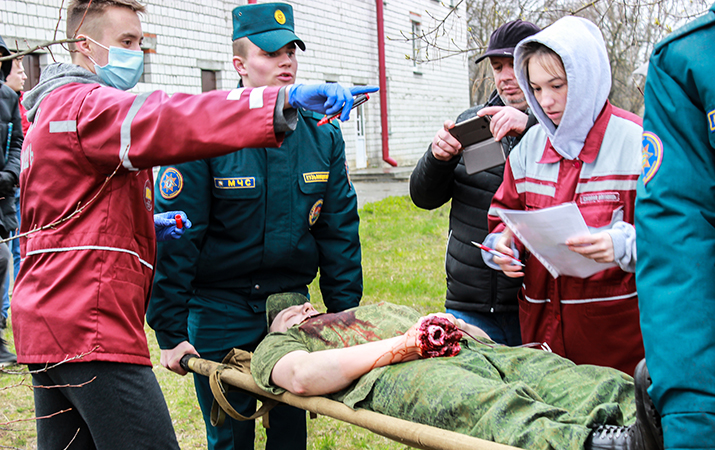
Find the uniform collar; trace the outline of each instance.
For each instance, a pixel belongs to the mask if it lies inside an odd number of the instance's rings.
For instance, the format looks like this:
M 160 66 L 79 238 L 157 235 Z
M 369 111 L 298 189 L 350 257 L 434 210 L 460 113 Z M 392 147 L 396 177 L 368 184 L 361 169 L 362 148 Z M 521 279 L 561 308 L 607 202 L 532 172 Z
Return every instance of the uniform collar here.
M 602 110 L 596 120 L 593 126 L 587 135 L 585 143 L 577 158 L 585 163 L 592 163 L 598 155 L 611 115 L 613 108 L 608 99 Z M 547 145 L 541 158 L 538 163 L 542 164 L 546 164 L 558 162 L 564 159 L 553 147 L 549 139 L 547 137 Z

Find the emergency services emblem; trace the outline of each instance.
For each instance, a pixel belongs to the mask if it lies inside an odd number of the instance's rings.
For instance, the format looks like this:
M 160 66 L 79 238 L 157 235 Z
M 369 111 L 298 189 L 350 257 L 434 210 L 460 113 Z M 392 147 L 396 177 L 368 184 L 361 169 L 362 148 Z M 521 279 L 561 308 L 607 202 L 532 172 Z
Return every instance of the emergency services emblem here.
M 715 110 L 708 112 L 708 116 L 709 128 L 710 132 L 715 132 Z
M 152 211 L 153 207 L 152 185 L 149 180 L 145 180 L 144 191 L 144 200 L 145 206 L 148 211 Z
M 320 215 L 323 204 L 323 199 L 320 199 L 313 205 L 310 211 L 309 216 L 309 225 L 312 227 L 317 221 Z
M 180 172 L 174 168 L 169 168 L 163 174 L 160 181 L 160 188 L 161 196 L 166 199 L 172 199 L 179 195 L 183 187 L 183 178 Z
M 274 14 L 274 15 L 276 22 L 282 25 L 286 23 L 286 18 L 284 13 L 279 9 L 277 9 Z
M 230 177 L 220 178 L 214 177 L 214 187 L 218 189 L 251 189 L 256 187 L 256 182 L 255 177 Z
M 643 133 L 642 150 L 642 175 L 643 183 L 646 184 L 655 176 L 662 162 L 663 154 L 663 146 L 659 137 L 651 132 L 648 131 Z

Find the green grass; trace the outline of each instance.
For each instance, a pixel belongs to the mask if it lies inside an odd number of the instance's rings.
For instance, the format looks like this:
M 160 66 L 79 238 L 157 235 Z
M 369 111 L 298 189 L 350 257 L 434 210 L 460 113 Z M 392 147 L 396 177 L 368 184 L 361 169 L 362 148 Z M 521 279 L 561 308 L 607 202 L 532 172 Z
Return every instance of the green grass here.
M 391 197 L 379 202 L 367 204 L 360 212 L 364 281 L 363 305 L 383 301 L 412 306 L 423 314 L 443 310 L 445 286 L 444 257 L 448 225 L 448 206 L 432 211 L 424 211 L 414 207 L 408 197 Z M 146 327 L 154 370 L 168 404 L 181 449 L 206 449 L 204 424 L 194 393 L 192 376 L 180 377 L 159 366 L 159 349 L 152 331 Z M 16 366 L 0 374 L 0 449 L 35 449 L 34 408 L 29 376 L 10 373 L 22 371 L 21 367 Z M 321 416 L 308 422 L 308 448 L 314 450 L 364 449 L 369 450 L 399 450 L 407 447 L 365 430 L 327 417 Z M 256 449 L 265 449 L 265 433 L 259 421 L 256 425 Z M 312 301 L 323 311 L 322 299 L 316 281 L 310 287 Z M 13 349 L 11 333 L 5 332 Z M 8 423 L 17 419 L 25 422 Z

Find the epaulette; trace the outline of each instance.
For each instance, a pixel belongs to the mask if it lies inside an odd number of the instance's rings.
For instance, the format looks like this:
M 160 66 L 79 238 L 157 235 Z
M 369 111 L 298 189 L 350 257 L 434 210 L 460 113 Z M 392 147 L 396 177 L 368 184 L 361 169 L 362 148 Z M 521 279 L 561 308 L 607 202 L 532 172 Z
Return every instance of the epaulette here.
M 313 119 L 317 122 L 326 117 L 322 114 L 305 109 L 301 109 L 301 114 L 305 119 L 309 119 L 313 120 Z M 330 120 L 330 125 L 334 126 L 338 130 L 340 129 L 339 122 L 340 122 L 337 118 L 331 121 Z

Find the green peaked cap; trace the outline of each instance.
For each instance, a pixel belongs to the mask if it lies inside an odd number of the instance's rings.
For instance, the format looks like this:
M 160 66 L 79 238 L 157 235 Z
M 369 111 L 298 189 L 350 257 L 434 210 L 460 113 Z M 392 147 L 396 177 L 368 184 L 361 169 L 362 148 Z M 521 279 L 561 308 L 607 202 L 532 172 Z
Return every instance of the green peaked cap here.
M 233 40 L 245 37 L 264 51 L 270 53 L 277 51 L 287 44 L 293 42 L 304 51 L 306 45 L 294 34 L 294 22 L 292 6 L 284 3 L 264 3 L 262 4 L 251 4 L 239 6 L 233 9 L 232 15 L 233 19 Z
M 289 307 L 297 305 L 302 305 L 309 301 L 307 297 L 301 294 L 289 292 L 287 293 L 279 293 L 270 295 L 267 299 L 266 304 L 266 314 L 268 327 L 269 327 L 277 315 L 283 310 Z

